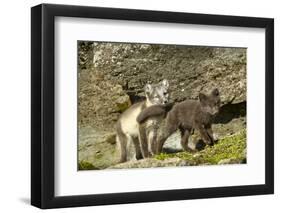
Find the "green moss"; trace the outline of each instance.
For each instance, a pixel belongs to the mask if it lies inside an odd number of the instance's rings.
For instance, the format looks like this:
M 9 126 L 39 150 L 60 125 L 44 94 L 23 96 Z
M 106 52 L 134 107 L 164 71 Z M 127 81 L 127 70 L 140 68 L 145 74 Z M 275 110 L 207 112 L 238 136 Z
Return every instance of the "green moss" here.
M 155 159 L 159 160 L 163 160 L 173 157 L 177 156 L 174 154 L 161 153 L 159 154 L 154 156 Z
M 79 170 L 92 170 L 97 169 L 94 165 L 88 162 L 83 160 L 84 161 L 79 161 L 78 166 Z
M 192 165 L 207 164 L 218 164 L 220 161 L 228 159 L 232 163 L 245 161 L 246 157 L 246 151 L 245 153 L 246 145 L 246 131 L 245 129 L 234 135 L 224 138 L 218 141 L 215 145 L 211 147 L 207 146 L 206 148 L 199 152 L 193 153 L 188 152 L 170 153 L 172 154 L 166 153 L 162 153 L 154 157 L 159 160 L 164 160 L 168 158 L 174 158 L 176 157 L 181 159 L 186 160 Z

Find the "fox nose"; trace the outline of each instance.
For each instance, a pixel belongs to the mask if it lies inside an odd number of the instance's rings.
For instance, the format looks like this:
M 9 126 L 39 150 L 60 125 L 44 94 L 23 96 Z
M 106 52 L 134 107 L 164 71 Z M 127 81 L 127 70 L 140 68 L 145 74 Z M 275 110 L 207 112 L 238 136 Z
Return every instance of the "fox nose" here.
M 164 100 L 164 104 L 168 103 L 168 100 Z

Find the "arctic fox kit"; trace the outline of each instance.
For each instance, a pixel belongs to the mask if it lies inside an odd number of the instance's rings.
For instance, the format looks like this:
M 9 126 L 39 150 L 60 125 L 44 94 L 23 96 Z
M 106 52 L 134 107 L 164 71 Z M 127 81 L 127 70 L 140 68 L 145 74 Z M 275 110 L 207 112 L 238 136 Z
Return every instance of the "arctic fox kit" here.
M 149 107 L 144 109 L 137 117 L 137 121 L 139 124 L 140 138 L 141 136 L 143 142 L 144 140 L 147 144 L 146 140 L 148 140 L 148 148 L 149 154 L 153 155 L 156 154 L 157 144 L 157 138 L 163 126 L 164 120 L 167 114 L 171 109 L 173 105 L 173 103 L 169 103 L 167 104 L 157 105 L 153 105 Z
M 191 100 L 187 100 L 179 103 L 174 106 L 171 111 L 168 112 L 165 120 L 163 120 L 163 126 L 159 133 L 158 133 L 156 154 L 161 153 L 163 145 L 167 138 L 172 134 L 178 129 L 180 130 L 181 134 L 181 145 L 185 151 L 189 151 L 188 143 L 188 139 L 190 135 L 194 129 L 198 130 L 202 138 L 205 143 L 211 145 L 214 141 L 213 134 L 211 126 L 212 126 L 213 118 L 219 111 L 220 105 L 220 98 L 218 89 L 214 89 L 210 94 L 206 95 L 202 93 L 199 94 L 199 101 Z M 143 110 L 138 117 L 138 122 L 141 124 L 147 122 L 146 119 L 150 119 L 154 117 L 158 117 L 166 113 L 165 106 L 161 105 L 154 105 Z
M 147 84 L 144 88 L 146 99 L 147 100 L 134 104 L 129 108 L 122 114 L 117 122 L 116 130 L 117 132 L 117 142 L 120 146 L 120 151 L 121 155 L 120 158 L 120 162 L 124 162 L 128 160 L 128 152 L 127 148 L 130 143 L 134 144 L 136 156 L 136 159 L 146 158 L 150 156 L 148 149 L 147 137 L 154 137 L 156 129 L 152 127 L 155 126 L 155 118 L 147 119 L 152 121 L 150 122 L 146 122 L 147 125 L 143 126 L 144 125 L 140 126 L 136 119 L 140 112 L 144 109 L 150 106 L 155 105 L 159 105 L 166 104 L 169 98 L 168 89 L 169 85 L 167 80 L 165 79 L 157 84 Z M 147 128 L 150 131 L 146 131 Z

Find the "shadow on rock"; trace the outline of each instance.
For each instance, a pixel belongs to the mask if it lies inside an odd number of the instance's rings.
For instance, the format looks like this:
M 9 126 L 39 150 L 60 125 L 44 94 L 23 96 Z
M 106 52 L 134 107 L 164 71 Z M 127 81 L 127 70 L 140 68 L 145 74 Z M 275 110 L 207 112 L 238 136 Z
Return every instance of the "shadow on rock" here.
M 216 124 L 220 123 L 222 124 L 226 124 L 233 120 L 233 119 L 241 117 L 245 117 L 246 115 L 246 102 L 240 102 L 242 103 L 232 104 L 226 104 L 222 106 L 219 113 L 214 120 L 215 125 Z

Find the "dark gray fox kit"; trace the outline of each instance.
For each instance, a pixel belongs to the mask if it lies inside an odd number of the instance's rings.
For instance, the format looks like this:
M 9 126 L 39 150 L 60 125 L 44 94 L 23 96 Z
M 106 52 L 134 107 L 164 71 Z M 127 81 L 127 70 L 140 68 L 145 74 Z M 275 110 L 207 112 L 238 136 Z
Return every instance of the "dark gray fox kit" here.
M 186 100 L 175 105 L 168 113 L 167 112 L 165 105 L 155 105 L 147 108 L 141 112 L 137 118 L 137 121 L 141 124 L 146 122 L 146 119 L 156 117 L 167 114 L 166 118 L 163 121 L 163 125 L 162 129 L 158 133 L 156 147 L 156 153 L 160 153 L 166 139 L 178 129 L 180 130 L 181 134 L 181 145 L 185 151 L 189 151 L 188 143 L 188 139 L 190 135 L 194 129 L 198 130 L 204 143 L 208 144 L 210 145 L 214 143 L 212 128 L 213 117 L 219 112 L 220 104 L 220 97 L 218 89 L 214 89 L 211 93 L 207 95 L 202 93 L 199 94 L 199 101 L 191 100 Z

